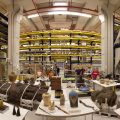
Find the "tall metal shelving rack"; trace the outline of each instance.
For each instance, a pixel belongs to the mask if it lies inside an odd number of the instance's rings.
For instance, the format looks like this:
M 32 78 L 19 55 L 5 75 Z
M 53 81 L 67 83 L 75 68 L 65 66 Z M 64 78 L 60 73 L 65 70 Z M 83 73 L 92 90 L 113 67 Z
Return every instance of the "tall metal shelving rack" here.
M 116 50 L 119 49 L 120 49 L 120 44 L 119 39 L 117 42 L 117 37 L 119 37 L 118 34 L 119 36 L 120 28 L 120 19 L 118 19 L 114 14 L 113 19 L 113 44 L 114 42 L 113 51 L 113 73 L 114 77 L 118 76 L 120 79 L 120 72 L 119 74 L 117 73 L 116 72 L 116 57 L 118 57 L 116 54 Z
M 4 15 L 1 13 L 0 14 L 0 80 L 5 80 L 6 79 L 7 69 L 6 56 L 7 58 L 7 52 L 8 38 L 8 18 Z
M 35 57 L 39 58 L 38 61 L 39 62 L 48 61 L 56 61 L 56 59 L 64 59 L 64 61 L 68 61 L 68 62 L 70 65 L 70 69 L 72 69 L 72 64 L 77 64 L 81 63 L 82 64 L 87 63 L 92 64 L 96 61 L 93 59 L 97 59 L 98 60 L 100 64 L 101 50 L 101 37 L 100 33 L 86 31 L 74 30 L 52 30 L 48 31 L 35 31 L 26 33 L 21 35 L 20 44 L 20 55 L 21 61 L 34 62 L 38 62 L 34 59 Z M 31 45 L 29 44 L 30 42 L 31 44 Z M 85 59 L 86 61 L 83 60 Z

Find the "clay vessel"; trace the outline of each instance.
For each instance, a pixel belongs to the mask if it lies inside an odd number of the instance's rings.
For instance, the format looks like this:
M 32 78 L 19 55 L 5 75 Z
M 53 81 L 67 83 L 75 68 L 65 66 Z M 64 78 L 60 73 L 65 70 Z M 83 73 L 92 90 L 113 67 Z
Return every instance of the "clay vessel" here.
M 65 104 L 65 99 L 64 94 L 61 94 L 60 99 L 60 106 L 66 105 Z
M 73 89 L 69 94 L 70 106 L 73 107 L 78 107 L 78 96 L 77 91 L 76 93 Z
M 51 102 L 50 97 L 51 99 L 51 95 L 48 93 L 44 93 L 42 96 L 44 102 L 44 106 L 49 106 L 50 102 Z

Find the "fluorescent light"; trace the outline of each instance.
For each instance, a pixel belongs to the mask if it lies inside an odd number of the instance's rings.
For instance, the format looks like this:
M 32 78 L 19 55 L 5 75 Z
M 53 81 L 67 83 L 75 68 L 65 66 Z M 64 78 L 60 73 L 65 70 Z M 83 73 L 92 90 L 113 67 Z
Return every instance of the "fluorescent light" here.
M 31 18 L 38 17 L 40 15 L 36 14 L 31 14 L 33 15 L 29 15 L 26 17 Z
M 89 18 L 93 16 L 89 14 L 75 12 L 65 11 L 55 11 L 53 12 L 48 12 L 48 15 L 56 15 L 60 14 L 65 15 L 73 15 L 78 16 L 89 17 Z
M 66 11 L 68 9 L 65 7 L 56 7 L 58 8 L 53 8 L 50 10 L 57 11 Z
M 100 16 L 99 14 L 99 18 L 101 22 L 101 23 L 105 21 L 105 18 L 103 14 L 101 14 Z
M 61 2 L 56 2 L 52 4 L 54 5 L 52 6 L 67 6 L 68 4 L 69 3 Z
M 83 13 L 76 12 L 64 11 L 55 11 L 46 13 L 48 15 L 60 15 L 58 14 L 67 15 L 72 15 L 79 16 L 88 17 L 88 18 L 92 17 L 92 15 Z M 40 15 L 36 14 L 34 14 L 26 16 L 29 18 L 38 17 Z M 65 10 L 66 10 L 66 8 L 62 8 Z M 60 8 L 55 8 L 58 9 L 60 10 Z M 62 9 L 61 8 L 61 10 L 62 10 Z

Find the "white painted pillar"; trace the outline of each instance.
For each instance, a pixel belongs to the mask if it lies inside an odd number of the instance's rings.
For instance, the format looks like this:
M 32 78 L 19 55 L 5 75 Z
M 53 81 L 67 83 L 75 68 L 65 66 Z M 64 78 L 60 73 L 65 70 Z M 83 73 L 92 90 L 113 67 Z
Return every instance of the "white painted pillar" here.
M 8 74 L 11 72 L 16 72 L 14 73 L 19 74 L 19 67 L 20 69 L 19 64 L 19 48 L 20 32 L 20 22 L 22 15 L 21 17 L 22 9 L 15 9 L 13 5 L 11 5 L 9 9 L 8 22 Z
M 108 5 L 110 6 L 103 6 L 102 8 L 102 12 L 104 17 L 104 21 L 101 21 L 101 32 L 102 38 L 101 37 L 102 44 L 101 42 L 102 50 L 102 59 L 101 70 L 105 71 L 107 74 L 112 73 L 113 73 L 113 11 L 112 6 Z

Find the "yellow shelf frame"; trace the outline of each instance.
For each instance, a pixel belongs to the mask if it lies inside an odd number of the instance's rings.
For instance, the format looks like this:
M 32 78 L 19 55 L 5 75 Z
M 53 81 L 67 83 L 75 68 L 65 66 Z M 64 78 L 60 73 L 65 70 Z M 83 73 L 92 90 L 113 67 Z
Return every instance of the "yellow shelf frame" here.
M 42 45 L 40 46 L 32 46 L 20 47 L 20 50 L 33 49 L 43 49 L 41 48 L 47 49 L 51 49 L 49 48 L 54 49 L 71 49 L 69 48 L 74 49 L 82 49 L 95 50 L 101 50 L 101 48 L 100 47 L 90 46 L 80 46 L 68 45 L 62 46 L 64 45 L 54 45 L 50 46 L 46 45 Z
M 79 41 L 77 40 L 88 42 L 94 42 L 99 43 L 102 41 L 98 39 L 82 38 L 76 38 L 64 37 L 54 38 L 50 37 L 52 38 L 38 38 L 30 39 L 26 39 L 20 40 L 20 43 L 29 42 L 43 41 L 41 40 L 46 41 L 50 41 L 48 40 L 57 41 L 70 41 L 68 40 Z
M 69 42 L 71 39 L 73 43 L 74 42 L 80 41 L 87 42 L 89 45 L 91 42 L 96 43 L 101 43 L 101 34 L 99 33 L 86 31 L 74 30 L 51 30 L 47 31 L 37 31 L 29 32 L 20 36 L 21 37 L 20 44 L 21 44 L 20 50 L 37 49 L 63 49 L 61 50 L 68 49 L 85 49 L 89 51 L 90 50 L 101 50 L 101 47 L 95 46 L 87 46 L 69 45 L 50 45 L 52 46 L 44 45 L 44 44 L 39 46 L 35 45 L 31 46 L 30 45 L 23 47 L 22 45 L 27 44 L 25 45 L 29 44 L 29 42 L 33 43 L 36 42 L 49 42 L 51 39 L 51 42 L 57 42 L 62 41 Z M 24 54 L 26 53 L 20 53 L 20 56 L 24 58 L 29 57 L 48 57 L 50 56 L 56 59 L 64 58 L 65 59 L 71 56 L 76 57 L 88 57 L 86 58 L 92 57 L 93 59 L 97 59 L 101 58 L 101 55 L 91 55 L 87 53 L 85 54 L 73 54 L 75 53 L 67 54 L 58 54 L 54 53 L 48 54 L 49 53 L 44 54 L 32 53 Z M 27 38 L 28 36 L 32 37 L 32 35 L 39 38 Z M 88 37 L 83 37 L 86 36 Z M 61 36 L 62 35 L 64 36 Z
M 47 54 L 23 54 L 25 55 L 21 55 L 21 57 L 30 57 L 28 56 L 33 57 L 42 57 L 42 56 L 46 57 L 50 56 L 55 57 L 68 57 L 72 56 L 76 57 L 80 56 L 78 57 L 93 57 L 94 58 L 96 56 L 98 57 L 98 55 L 93 55 L 86 54 L 82 55 L 84 54 L 49 54 L 51 55 Z
M 77 35 L 83 35 L 90 36 L 101 37 L 100 33 L 86 31 L 72 30 L 51 30 L 49 31 L 42 31 L 44 32 L 38 31 L 28 32 L 25 34 L 23 34 L 19 37 L 23 38 L 28 36 L 29 35 L 50 35 L 48 34 L 55 35 L 70 35 L 68 34 Z

